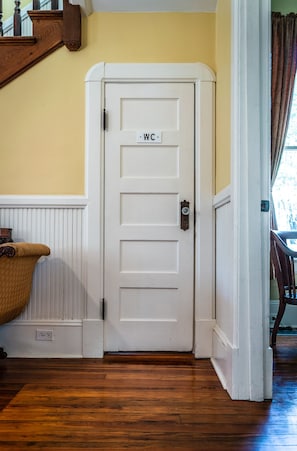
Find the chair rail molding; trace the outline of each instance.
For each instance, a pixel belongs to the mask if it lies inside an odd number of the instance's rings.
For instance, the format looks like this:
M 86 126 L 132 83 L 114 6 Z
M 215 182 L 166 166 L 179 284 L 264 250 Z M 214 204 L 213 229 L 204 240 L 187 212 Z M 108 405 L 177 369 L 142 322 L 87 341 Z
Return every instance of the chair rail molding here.
M 219 208 L 224 205 L 232 201 L 231 194 L 231 185 L 229 185 L 223 189 L 218 193 L 214 196 L 213 202 L 213 206 L 215 209 Z
M 0 208 L 7 207 L 58 207 L 60 206 L 64 208 L 67 207 L 79 207 L 84 208 L 88 203 L 88 198 L 83 195 L 22 195 L 0 195 Z

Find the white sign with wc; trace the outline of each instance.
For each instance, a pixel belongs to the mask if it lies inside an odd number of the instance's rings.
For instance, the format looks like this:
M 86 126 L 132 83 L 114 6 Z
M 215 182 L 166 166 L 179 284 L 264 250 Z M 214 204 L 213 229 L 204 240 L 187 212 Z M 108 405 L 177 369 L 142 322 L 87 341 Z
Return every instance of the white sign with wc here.
M 139 143 L 161 143 L 162 141 L 162 136 L 161 131 L 137 131 L 136 138 L 136 142 Z

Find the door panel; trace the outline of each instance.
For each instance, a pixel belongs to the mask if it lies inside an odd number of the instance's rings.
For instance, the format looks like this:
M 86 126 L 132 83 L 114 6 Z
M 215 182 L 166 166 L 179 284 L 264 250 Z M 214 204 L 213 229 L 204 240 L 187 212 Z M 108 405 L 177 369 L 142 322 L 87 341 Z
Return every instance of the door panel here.
M 178 200 L 178 195 L 173 193 L 169 194 L 145 194 L 138 193 L 134 194 L 130 193 L 121 194 L 121 225 L 155 225 L 159 224 L 166 225 L 173 225 L 177 226 L 179 221 L 178 214 L 176 207 Z
M 106 109 L 108 113 L 108 129 L 105 133 L 105 230 L 104 293 L 107 305 L 107 312 L 104 330 L 104 351 L 130 351 L 160 350 L 190 351 L 193 346 L 193 290 L 194 240 L 193 212 L 194 204 L 194 85 L 190 83 L 148 83 L 120 84 L 106 83 Z M 180 202 L 185 199 L 190 202 L 190 228 L 186 231 L 180 230 Z
M 159 178 L 177 178 L 179 173 L 179 148 L 176 146 L 169 146 L 163 147 L 154 145 L 154 147 L 140 147 L 142 146 L 134 147 L 121 147 L 121 177 L 126 179 L 138 177 Z

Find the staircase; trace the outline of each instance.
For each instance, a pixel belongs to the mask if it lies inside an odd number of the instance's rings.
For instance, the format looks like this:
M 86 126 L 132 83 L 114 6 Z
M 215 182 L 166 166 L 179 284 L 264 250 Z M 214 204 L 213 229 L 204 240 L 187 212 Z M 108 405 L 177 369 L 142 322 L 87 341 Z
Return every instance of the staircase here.
M 50 10 L 40 10 L 38 1 L 33 2 L 34 9 L 27 12 L 32 22 L 32 36 L 20 36 L 21 24 L 20 5 L 21 1 L 15 1 L 16 6 L 14 16 L 14 36 L 2 36 L 2 21 L 1 0 L 0 1 L 0 88 L 1 88 L 10 82 L 53 52 L 64 45 L 71 51 L 75 51 L 79 49 L 81 45 L 81 14 L 79 6 L 69 4 L 69 0 L 63 0 L 63 10 L 54 9 Z

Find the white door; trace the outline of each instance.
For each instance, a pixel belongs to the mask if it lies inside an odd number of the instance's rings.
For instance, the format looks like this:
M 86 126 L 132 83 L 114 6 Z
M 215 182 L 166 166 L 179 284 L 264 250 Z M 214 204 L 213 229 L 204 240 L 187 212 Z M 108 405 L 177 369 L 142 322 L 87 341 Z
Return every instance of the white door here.
M 105 133 L 105 245 L 104 268 L 104 294 L 106 309 L 104 329 L 104 351 L 190 351 L 193 347 L 193 288 L 194 252 L 194 83 L 105 83 L 105 105 L 107 113 L 107 125 Z M 183 216 L 187 230 L 181 229 L 181 203 L 184 199 L 189 202 L 190 214 Z

